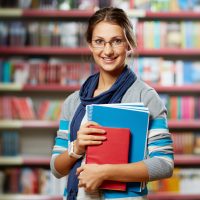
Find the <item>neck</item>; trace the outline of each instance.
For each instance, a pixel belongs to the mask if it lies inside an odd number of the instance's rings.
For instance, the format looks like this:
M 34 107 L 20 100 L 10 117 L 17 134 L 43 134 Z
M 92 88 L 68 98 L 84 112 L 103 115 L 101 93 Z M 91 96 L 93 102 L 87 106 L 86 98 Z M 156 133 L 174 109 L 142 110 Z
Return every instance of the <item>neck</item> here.
M 97 87 L 95 91 L 94 96 L 96 96 L 110 89 L 117 79 L 122 72 L 122 70 L 125 68 L 120 68 L 120 69 L 115 71 L 114 74 L 112 71 L 112 74 L 101 70 L 100 71 L 99 81 Z

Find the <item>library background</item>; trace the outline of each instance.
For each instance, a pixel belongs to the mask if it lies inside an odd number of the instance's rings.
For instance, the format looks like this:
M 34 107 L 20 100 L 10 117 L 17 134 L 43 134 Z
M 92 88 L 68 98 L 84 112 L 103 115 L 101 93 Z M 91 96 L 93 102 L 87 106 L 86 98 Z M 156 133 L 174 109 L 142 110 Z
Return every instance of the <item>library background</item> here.
M 79 88 L 87 76 L 95 72 L 96 68 L 93 63 L 89 50 L 84 39 L 84 32 L 88 18 L 99 8 L 110 5 L 120 7 L 126 10 L 133 23 L 138 43 L 134 58 L 129 58 L 129 62 L 138 76 L 156 89 L 163 100 L 168 110 L 169 127 L 174 140 L 175 162 L 175 170 L 172 178 L 149 183 L 149 200 L 175 199 L 194 200 L 200 199 L 200 69 L 200 0 L 194 0 L 61 0 L 0 0 L 0 200 L 12 200 L 16 199 L 27 200 L 61 200 L 65 179 L 59 181 L 52 176 L 49 169 L 49 164 L 52 147 L 57 130 L 61 104 L 68 95 Z

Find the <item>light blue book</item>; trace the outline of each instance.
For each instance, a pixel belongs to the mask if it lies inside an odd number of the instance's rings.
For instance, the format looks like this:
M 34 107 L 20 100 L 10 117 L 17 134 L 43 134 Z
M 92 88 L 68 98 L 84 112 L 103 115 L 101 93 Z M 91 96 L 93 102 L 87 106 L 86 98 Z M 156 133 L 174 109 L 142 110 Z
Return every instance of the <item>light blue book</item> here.
M 129 154 L 129 163 L 132 163 L 144 160 L 146 155 L 147 138 L 149 122 L 149 113 L 148 108 L 141 103 L 127 103 L 123 104 L 94 104 L 86 106 L 87 117 L 88 121 L 94 121 L 101 125 L 101 126 L 121 128 L 129 128 L 131 133 L 130 147 Z M 128 183 L 128 191 L 141 192 L 142 188 L 142 182 L 135 182 L 133 183 Z

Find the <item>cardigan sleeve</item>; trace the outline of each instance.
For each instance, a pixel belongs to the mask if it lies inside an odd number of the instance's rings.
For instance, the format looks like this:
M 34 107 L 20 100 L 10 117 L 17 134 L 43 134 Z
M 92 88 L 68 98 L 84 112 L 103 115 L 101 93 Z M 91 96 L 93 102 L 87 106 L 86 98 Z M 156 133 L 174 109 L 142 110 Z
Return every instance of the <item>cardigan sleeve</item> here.
M 147 159 L 143 161 L 147 166 L 149 174 L 149 179 L 150 181 L 171 177 L 173 172 L 174 164 L 173 144 L 170 132 L 169 133 L 167 118 L 167 111 L 160 98 L 156 92 L 152 89 L 146 91 L 144 95 L 145 95 L 144 102 L 146 104 L 150 111 L 150 118 L 147 147 L 148 151 Z
M 174 166 L 173 149 L 173 145 L 171 135 L 168 129 L 167 116 L 167 111 L 164 105 L 156 91 L 151 87 L 139 79 L 137 79 L 133 85 L 128 89 L 123 98 L 122 102 L 126 103 L 135 102 L 143 102 L 146 107 L 148 107 L 150 114 L 150 124 L 148 133 L 147 150 L 147 156 L 145 160 L 143 160 L 147 167 L 149 175 L 149 181 L 157 180 L 170 177 L 172 175 Z
M 63 176 L 57 172 L 54 165 L 56 157 L 61 154 L 65 152 L 68 148 L 69 136 L 69 127 L 68 129 L 68 134 L 67 132 L 63 132 L 58 130 L 56 135 L 51 157 L 50 166 L 51 171 L 56 178 L 60 178 Z M 62 107 L 61 113 L 60 120 L 66 120 L 69 124 L 80 101 L 79 100 L 78 92 L 76 92 L 72 94 L 67 98 L 66 99 L 63 104 Z

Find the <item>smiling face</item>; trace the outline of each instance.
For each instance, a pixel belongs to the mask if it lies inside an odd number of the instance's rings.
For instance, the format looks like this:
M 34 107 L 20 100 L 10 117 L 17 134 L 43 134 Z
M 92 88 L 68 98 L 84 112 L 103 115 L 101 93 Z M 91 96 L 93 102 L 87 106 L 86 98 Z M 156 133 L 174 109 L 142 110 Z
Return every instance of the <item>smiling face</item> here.
M 123 29 L 118 25 L 104 21 L 101 21 L 94 27 L 92 35 L 92 41 L 93 42 L 89 43 L 89 47 L 92 52 L 95 61 L 99 67 L 100 71 L 111 72 L 115 72 L 120 71 L 120 73 L 125 65 L 125 61 L 127 56 L 128 46 L 124 33 Z M 102 44 L 103 43 L 106 45 L 103 47 L 98 47 L 98 44 Z

